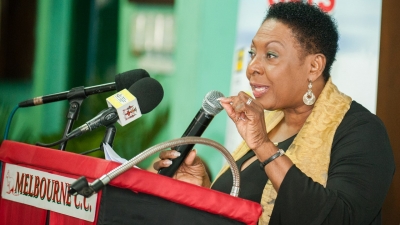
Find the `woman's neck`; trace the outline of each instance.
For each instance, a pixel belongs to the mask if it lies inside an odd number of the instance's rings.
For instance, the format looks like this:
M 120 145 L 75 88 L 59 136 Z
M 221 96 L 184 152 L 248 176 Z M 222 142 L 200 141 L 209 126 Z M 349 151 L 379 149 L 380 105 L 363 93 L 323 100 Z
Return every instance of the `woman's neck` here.
M 303 126 L 308 117 L 311 113 L 312 109 L 313 108 L 309 106 L 307 110 L 298 111 L 300 110 L 283 110 L 284 116 L 282 120 L 269 132 L 268 136 L 271 141 L 276 142 L 281 142 L 289 138 L 298 133 Z

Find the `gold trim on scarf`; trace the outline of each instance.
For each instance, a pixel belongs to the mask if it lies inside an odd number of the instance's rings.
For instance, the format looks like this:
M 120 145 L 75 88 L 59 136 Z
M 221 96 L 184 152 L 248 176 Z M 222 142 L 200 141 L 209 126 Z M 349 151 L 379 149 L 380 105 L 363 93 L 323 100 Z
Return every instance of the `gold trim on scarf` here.
M 331 79 L 329 79 L 317 100 L 311 113 L 303 126 L 287 150 L 286 155 L 300 170 L 315 181 L 325 186 L 327 181 L 328 169 L 330 161 L 330 156 L 333 139 L 336 130 L 351 105 L 352 99 L 339 91 L 336 86 L 332 83 Z M 259 220 L 259 224 L 268 224 L 277 197 L 277 193 L 273 187 L 269 179 L 262 194 L 261 204 L 263 208 L 263 212 Z M 281 120 L 284 116 L 282 111 L 265 111 L 265 121 L 268 132 L 274 128 Z M 242 157 L 248 152 L 249 148 L 244 140 L 232 154 L 234 159 L 237 160 Z M 222 169 L 217 178 L 229 168 L 229 164 Z

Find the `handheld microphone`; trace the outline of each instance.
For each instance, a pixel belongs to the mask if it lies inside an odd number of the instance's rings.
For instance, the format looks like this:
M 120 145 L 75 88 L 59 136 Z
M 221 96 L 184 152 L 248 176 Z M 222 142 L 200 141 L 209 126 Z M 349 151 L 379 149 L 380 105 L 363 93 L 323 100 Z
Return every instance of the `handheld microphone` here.
M 158 81 L 150 77 L 146 77 L 136 82 L 127 90 L 125 89 L 106 99 L 110 108 L 103 110 L 95 117 L 66 135 L 67 140 L 73 138 L 102 126 L 109 126 L 118 121 L 123 126 L 137 119 L 143 114 L 145 114 L 153 110 L 162 100 L 164 93 L 162 86 Z
M 218 114 L 223 108 L 220 103 L 217 99 L 224 96 L 223 94 L 217 91 L 211 91 L 206 94 L 203 100 L 201 108 L 192 121 L 182 136 L 182 137 L 191 136 L 196 136 L 200 137 L 201 136 L 216 114 Z M 168 167 L 160 169 L 157 173 L 167 176 L 172 177 L 175 173 L 184 160 L 188 154 L 193 148 L 194 144 L 186 145 L 178 146 L 173 149 L 181 153 L 180 156 L 172 160 L 173 163 Z
M 85 96 L 116 90 L 119 91 L 125 88 L 129 87 L 137 81 L 150 75 L 145 70 L 141 69 L 136 69 L 121 73 L 116 75 L 115 82 L 108 83 L 89 87 L 84 88 L 85 87 L 77 87 L 82 88 Z M 74 88 L 69 91 L 61 92 L 54 94 L 36 97 L 19 103 L 19 107 L 27 107 L 39 105 L 53 102 L 57 101 L 66 100 L 74 97 L 74 92 L 75 94 L 77 88 Z

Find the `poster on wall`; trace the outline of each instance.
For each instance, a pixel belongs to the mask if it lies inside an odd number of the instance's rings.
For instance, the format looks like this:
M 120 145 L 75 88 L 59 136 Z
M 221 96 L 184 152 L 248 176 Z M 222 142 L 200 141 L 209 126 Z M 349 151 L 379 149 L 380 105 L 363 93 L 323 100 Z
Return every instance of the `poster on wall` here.
M 343 0 L 304 0 L 310 4 L 315 4 L 333 17 L 337 24 L 339 33 L 339 50 L 336 56 L 336 60 L 333 64 L 331 72 L 332 80 L 338 87 L 340 91 L 348 95 L 375 114 L 376 110 L 379 55 L 381 14 L 381 10 L 382 0 L 368 0 L 370 1 L 356 0 L 349 1 Z M 250 58 L 248 52 L 250 48 L 251 41 L 258 29 L 268 9 L 269 5 L 279 2 L 286 2 L 291 0 L 240 0 L 238 14 L 235 53 L 233 59 L 233 67 L 231 79 L 230 95 L 235 95 L 240 91 L 244 91 L 250 94 L 252 93 L 246 75 L 246 68 Z M 226 131 L 225 147 L 231 151 L 235 149 L 242 140 L 240 136 L 237 132 L 234 123 L 228 119 Z

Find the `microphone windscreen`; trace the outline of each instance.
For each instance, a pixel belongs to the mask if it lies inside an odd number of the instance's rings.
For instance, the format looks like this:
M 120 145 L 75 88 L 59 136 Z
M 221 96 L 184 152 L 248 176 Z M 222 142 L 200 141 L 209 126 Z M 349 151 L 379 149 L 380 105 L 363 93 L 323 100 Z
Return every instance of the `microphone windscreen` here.
M 223 108 L 219 101 L 217 99 L 225 96 L 220 92 L 214 90 L 207 93 L 203 100 L 202 105 L 203 110 L 207 112 L 209 114 L 214 116 L 220 112 Z
M 117 92 L 118 92 L 124 89 L 127 89 L 132 85 L 141 79 L 148 77 L 150 77 L 150 76 L 146 70 L 140 69 L 136 69 L 128 71 L 116 75 L 115 78 L 115 83 Z
M 153 110 L 161 101 L 163 99 L 164 93 L 163 89 L 160 83 L 156 80 L 150 77 L 146 77 L 139 80 L 129 87 L 128 91 L 137 98 L 138 104 L 140 108 L 141 114 L 145 114 Z

